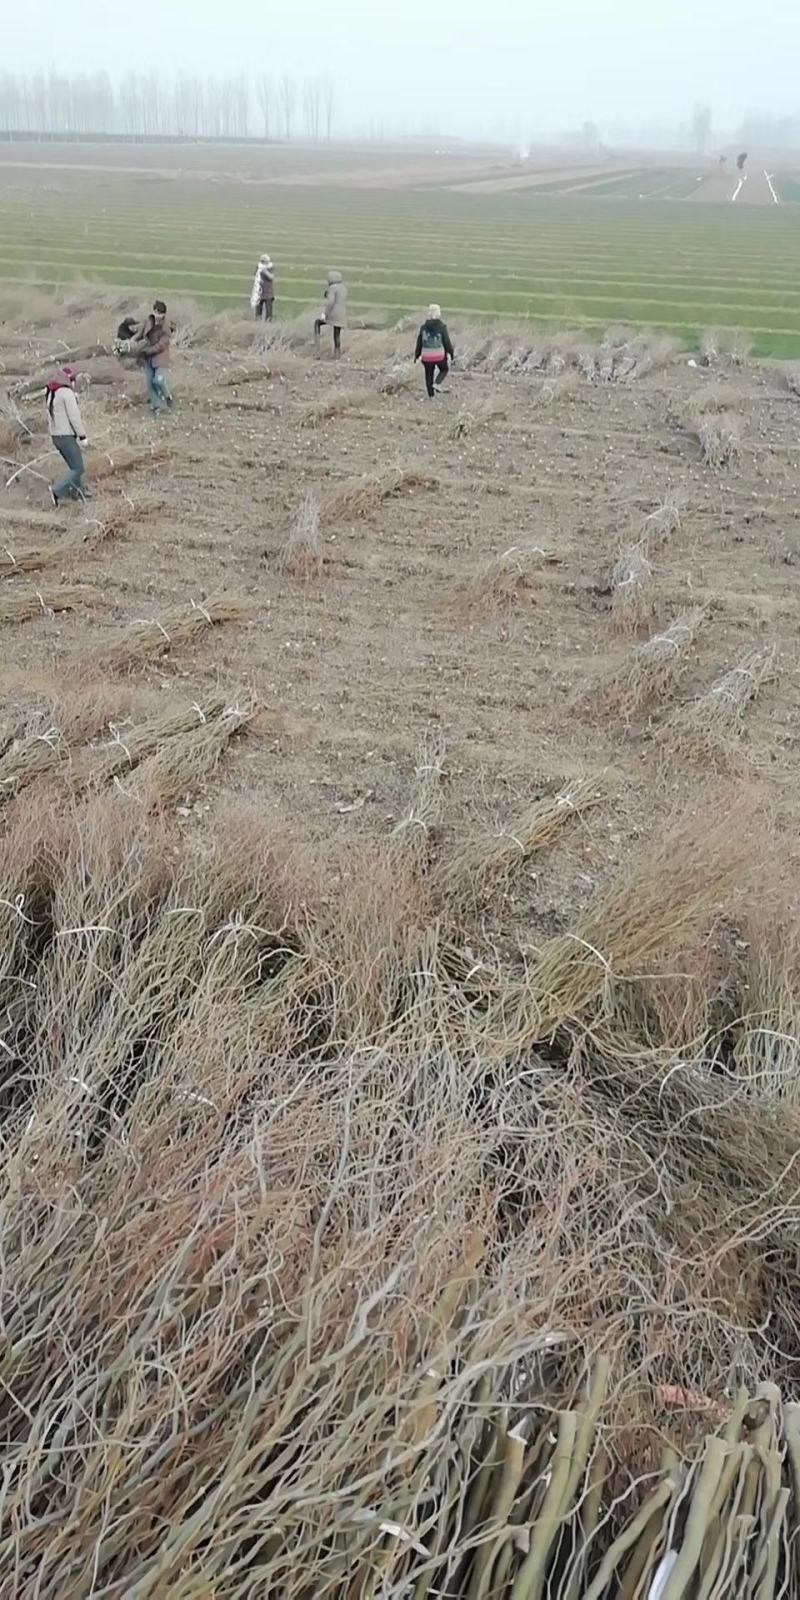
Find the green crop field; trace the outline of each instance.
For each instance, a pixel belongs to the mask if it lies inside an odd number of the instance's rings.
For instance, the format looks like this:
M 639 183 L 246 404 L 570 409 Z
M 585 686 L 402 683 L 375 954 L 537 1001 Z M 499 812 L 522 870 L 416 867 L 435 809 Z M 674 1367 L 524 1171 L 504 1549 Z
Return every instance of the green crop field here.
M 449 315 L 528 317 L 550 325 L 595 328 L 622 321 L 668 329 L 690 344 L 708 328 L 748 330 L 760 355 L 800 356 L 800 207 L 682 204 L 696 180 L 690 172 L 633 168 L 579 195 L 534 188 L 472 194 L 444 188 L 349 188 L 335 175 L 328 186 L 285 183 L 253 184 L 222 175 L 174 177 L 138 171 L 26 169 L 0 166 L 0 280 L 56 287 L 91 281 L 131 291 L 132 302 L 156 292 L 191 297 L 211 307 L 246 305 L 256 256 L 268 248 L 279 267 L 279 312 L 289 315 L 318 301 L 325 269 L 334 264 L 346 274 L 353 314 L 399 316 L 438 299 Z

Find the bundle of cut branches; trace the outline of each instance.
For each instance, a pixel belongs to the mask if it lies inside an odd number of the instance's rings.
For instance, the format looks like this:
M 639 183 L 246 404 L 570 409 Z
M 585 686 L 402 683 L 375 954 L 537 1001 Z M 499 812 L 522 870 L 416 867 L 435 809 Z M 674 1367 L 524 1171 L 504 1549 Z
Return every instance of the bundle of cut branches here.
M 190 601 L 188 605 L 164 614 L 161 619 L 140 619 L 109 634 L 94 653 L 94 659 L 110 665 L 125 665 L 155 654 L 165 654 L 178 645 L 193 640 L 212 627 L 232 621 L 239 621 L 247 614 L 248 608 L 244 601 L 222 596 L 202 602 Z
M 635 632 L 651 618 L 653 612 L 652 589 L 652 567 L 638 546 L 620 555 L 614 565 L 610 578 L 612 621 L 621 632 Z
M 673 689 L 685 665 L 688 652 L 705 617 L 703 607 L 680 614 L 664 631 L 653 636 L 643 644 L 636 646 L 620 664 L 597 683 L 596 691 L 606 703 L 615 706 L 627 717 L 661 698 Z
M 601 801 L 603 789 L 595 780 L 579 779 L 553 794 L 542 797 L 520 816 L 516 823 L 493 834 L 479 833 L 452 849 L 440 860 L 432 874 L 432 886 L 451 916 L 466 906 L 486 903 L 502 889 L 520 865 L 555 841 L 567 823 L 581 816 Z
M 748 651 L 739 663 L 716 680 L 706 693 L 679 709 L 666 725 L 664 733 L 670 744 L 698 757 L 724 759 L 732 755 L 743 730 L 746 709 L 759 693 L 765 682 L 772 680 L 776 672 L 776 650 L 772 647 Z
M 385 500 L 405 489 L 434 486 L 435 480 L 431 475 L 414 468 L 396 467 L 383 472 L 372 473 L 345 483 L 330 493 L 323 503 L 323 515 L 325 522 L 345 518 L 355 520 L 368 516 Z
M 43 585 L 36 589 L 24 592 L 17 589 L 0 593 L 0 622 L 23 622 L 37 616 L 72 610 L 82 605 L 92 605 L 98 602 L 101 593 L 94 587 L 86 584 L 58 584 L 54 585 Z

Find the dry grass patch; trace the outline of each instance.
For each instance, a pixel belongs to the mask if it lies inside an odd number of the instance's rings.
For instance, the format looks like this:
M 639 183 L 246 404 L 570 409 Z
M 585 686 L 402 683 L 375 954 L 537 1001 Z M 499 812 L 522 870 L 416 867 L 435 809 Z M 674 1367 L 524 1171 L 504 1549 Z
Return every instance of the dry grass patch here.
M 247 603 L 242 600 L 224 596 L 201 602 L 195 601 L 166 613 L 159 619 L 139 619 L 109 633 L 93 653 L 93 660 L 112 666 L 127 665 L 154 655 L 165 654 L 177 646 L 195 639 L 213 627 L 242 620 L 250 612 Z

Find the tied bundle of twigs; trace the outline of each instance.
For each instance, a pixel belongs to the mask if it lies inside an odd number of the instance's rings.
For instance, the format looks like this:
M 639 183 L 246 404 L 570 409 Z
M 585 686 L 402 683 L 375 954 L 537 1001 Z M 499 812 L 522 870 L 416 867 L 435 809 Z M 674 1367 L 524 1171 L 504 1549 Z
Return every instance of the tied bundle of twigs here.
M 339 390 L 326 398 L 314 402 L 304 408 L 299 415 L 299 427 L 306 429 L 313 429 L 338 416 L 362 410 L 374 402 L 374 390 L 367 388 Z
M 603 701 L 627 717 L 662 697 L 674 687 L 683 669 L 688 652 L 705 617 L 704 608 L 697 608 L 680 614 L 666 629 L 635 648 L 618 667 L 599 681 L 596 691 Z
M 486 902 L 500 891 L 518 867 L 536 853 L 552 844 L 569 822 L 581 816 L 600 801 L 604 790 L 595 780 L 579 779 L 554 794 L 541 798 L 510 827 L 495 834 L 478 834 L 455 848 L 442 858 L 432 874 L 432 886 L 447 907 L 449 916 L 471 904 L 477 905 Z
M 239 621 L 247 614 L 248 608 L 243 601 L 223 596 L 202 602 L 190 601 L 188 605 L 167 613 L 160 619 L 144 619 L 138 620 L 108 635 L 95 652 L 94 660 L 113 666 L 128 664 L 155 654 L 165 654 L 176 646 L 190 641 L 213 627 L 231 621 Z
M 136 774 L 136 789 L 147 796 L 151 804 L 161 806 L 172 804 L 198 791 L 210 774 L 214 772 L 231 739 L 245 728 L 254 716 L 255 704 L 248 697 L 211 710 L 211 715 L 207 715 L 197 706 L 198 718 L 194 726 L 168 739 L 157 752 L 139 765 Z
M 161 777 L 166 795 L 171 795 L 171 772 L 176 771 L 184 760 L 190 773 L 194 754 L 202 760 L 203 752 L 217 741 L 222 723 L 226 729 L 223 744 L 240 723 L 237 719 L 247 720 L 252 711 L 248 706 L 241 712 L 221 695 L 214 694 L 192 704 L 165 712 L 138 725 L 109 725 L 106 739 L 73 752 L 65 771 L 70 787 L 78 793 L 88 786 L 97 787 L 136 769 L 147 759 L 163 753 L 163 765 L 155 767 L 152 786 L 155 791 Z M 175 742 L 175 757 L 170 753 Z
M 331 492 L 323 502 L 322 512 L 325 522 L 345 518 L 356 520 L 366 517 L 384 501 L 405 489 L 434 486 L 435 480 L 431 475 L 414 468 L 395 467 L 386 471 L 372 473 L 345 483 Z
M 278 563 L 281 569 L 290 576 L 306 579 L 320 575 L 323 567 L 323 555 L 321 537 L 319 500 L 311 493 L 307 493 L 294 518 L 278 557 Z
M 610 578 L 612 621 L 620 632 L 636 632 L 652 615 L 653 609 L 652 594 L 652 567 L 639 546 L 620 555 L 612 570 Z
M 556 563 L 557 559 L 542 546 L 532 543 L 515 544 L 491 557 L 476 574 L 471 586 L 472 598 L 477 606 L 493 607 L 512 604 L 528 591 L 535 589 L 538 577 L 546 565 Z
M 75 609 L 82 605 L 95 605 L 100 597 L 100 592 L 93 586 L 87 584 L 43 585 L 33 591 L 0 593 L 0 622 L 23 622 L 40 615 L 46 615 Z
M 705 694 L 678 710 L 665 726 L 664 735 L 671 745 L 690 755 L 724 761 L 734 754 L 744 727 L 744 718 L 748 705 L 755 700 L 764 684 L 776 676 L 776 649 L 772 647 L 750 650 L 738 664 L 720 677 Z

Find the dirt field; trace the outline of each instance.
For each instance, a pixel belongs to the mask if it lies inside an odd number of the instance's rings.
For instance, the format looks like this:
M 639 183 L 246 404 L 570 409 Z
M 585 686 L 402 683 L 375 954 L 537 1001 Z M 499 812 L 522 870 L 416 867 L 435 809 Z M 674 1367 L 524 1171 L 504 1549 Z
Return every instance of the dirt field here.
M 676 708 L 702 693 L 754 646 L 776 648 L 779 676 L 747 715 L 740 762 L 764 797 L 794 818 L 796 640 L 800 607 L 793 571 L 800 554 L 800 506 L 795 466 L 796 403 L 770 369 L 692 371 L 682 356 L 637 381 L 589 384 L 571 367 L 560 376 L 492 374 L 480 362 L 456 369 L 447 395 L 426 403 L 419 368 L 399 395 L 379 394 L 380 374 L 409 355 L 414 336 L 351 332 L 342 363 L 314 362 L 300 335 L 288 348 L 260 354 L 249 326 L 228 318 L 203 328 L 198 314 L 196 340 L 175 359 L 176 410 L 163 420 L 149 417 L 138 378 L 103 356 L 85 362 L 84 403 L 91 435 L 90 477 L 103 470 L 88 519 L 78 507 L 48 512 L 45 481 L 58 466 L 41 435 L 41 401 L 22 406 L 34 437 L 5 448 L 7 477 L 17 475 L 2 497 L 3 542 L 12 553 L 32 540 L 64 540 L 65 556 L 48 569 L 48 580 L 94 584 L 98 602 L 77 612 L 2 624 L 7 642 L 2 679 L 7 721 L 22 707 L 31 681 L 54 697 L 75 672 L 92 675 L 94 655 L 120 626 L 221 594 L 242 598 L 242 620 L 137 667 L 107 680 L 109 721 L 133 688 L 181 703 L 218 687 L 231 697 L 253 694 L 261 708 L 250 733 L 231 750 L 204 803 L 216 806 L 228 787 L 257 794 L 274 817 L 338 845 L 361 833 L 382 834 L 398 816 L 420 746 L 432 737 L 447 742 L 448 813 L 454 827 L 468 815 L 505 820 L 542 788 L 588 774 L 608 787 L 608 799 L 533 886 L 540 911 L 579 906 L 657 816 L 705 784 L 708 770 L 665 757 L 659 736 Z M 679 507 L 680 527 L 652 557 L 653 578 L 640 638 L 664 629 L 685 608 L 704 607 L 705 618 L 673 690 L 641 714 L 598 717 L 577 703 L 594 681 L 625 661 L 636 640 L 614 631 L 608 583 L 616 557 L 641 539 L 647 515 L 670 498 Z M 711 471 L 686 427 L 694 400 L 714 385 L 741 422 L 741 456 L 731 467 Z M 40 354 L 86 338 L 73 318 L 27 333 L 3 324 L 2 357 L 8 372 L 41 371 Z M 283 572 L 280 552 L 306 493 L 324 507 L 318 567 L 304 577 Z M 398 467 L 412 478 L 360 516 L 324 512 L 327 496 L 345 484 Z M 506 551 L 543 551 L 505 597 L 495 598 L 486 568 Z M 127 518 L 119 534 L 75 550 L 73 539 L 123 510 Z M 4 593 L 36 593 L 37 576 L 10 576 Z M 309 415 L 322 401 L 335 414 L 309 427 Z M 128 452 L 136 462 L 119 477 L 112 464 Z M 463 411 L 471 432 L 454 439 L 454 424 Z M 468 328 L 454 328 L 457 345 L 475 344 Z M 15 470 L 32 458 L 36 472 Z
M 59 302 L 30 293 L 3 301 L 0 529 L 0 982 L 4 1493 L 0 1502 L 0 1594 L 51 1599 L 377 1600 L 379 1595 L 615 1600 L 616 1596 L 798 1593 L 800 1133 L 799 797 L 797 371 L 760 366 L 707 340 L 701 367 L 667 338 L 615 328 L 602 341 L 451 321 L 458 361 L 447 392 L 428 402 L 412 353 L 415 328 L 347 332 L 343 360 L 313 360 L 307 319 L 259 330 L 241 317 L 179 306 L 173 410 L 151 418 L 140 377 L 107 352 L 120 307 L 87 292 Z M 68 352 L 80 370 L 93 500 L 52 511 L 42 383 Z

